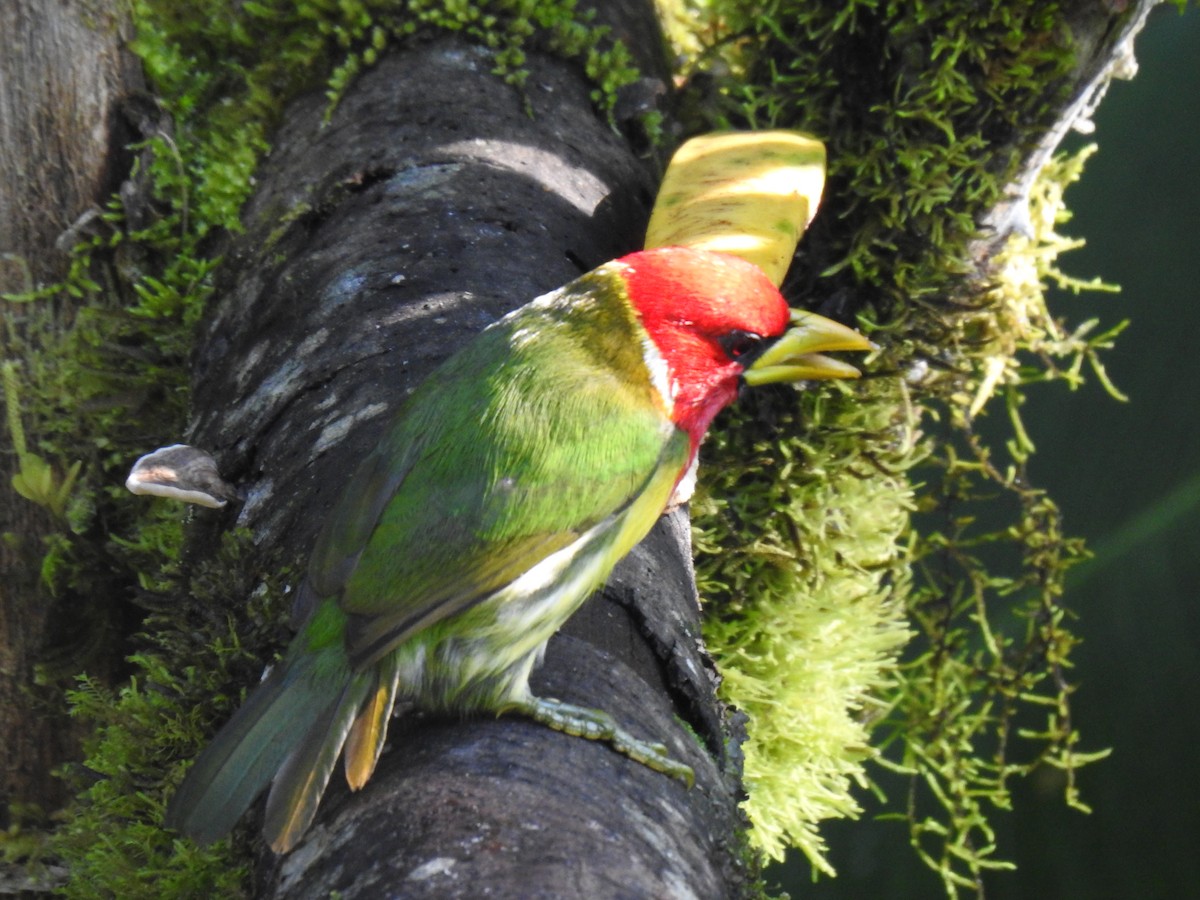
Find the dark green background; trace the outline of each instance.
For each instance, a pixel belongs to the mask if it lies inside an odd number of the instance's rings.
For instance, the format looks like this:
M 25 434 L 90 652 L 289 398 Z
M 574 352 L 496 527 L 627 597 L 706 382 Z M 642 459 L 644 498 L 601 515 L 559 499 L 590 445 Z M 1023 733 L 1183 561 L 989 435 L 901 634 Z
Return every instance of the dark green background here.
M 1101 900 L 1200 897 L 1200 714 L 1200 439 L 1200 11 L 1194 4 L 1182 18 L 1173 7 L 1157 9 L 1135 46 L 1140 72 L 1132 82 L 1114 82 L 1095 117 L 1096 133 L 1085 139 L 1072 137 L 1072 148 L 1094 140 L 1101 147 L 1066 197 L 1074 216 L 1059 232 L 1087 239 L 1087 246 L 1059 259 L 1071 275 L 1121 284 L 1121 294 L 1055 294 L 1051 310 L 1072 324 L 1098 317 L 1105 327 L 1129 318 L 1133 322 L 1105 358 L 1107 370 L 1131 402 L 1117 403 L 1094 380 L 1073 394 L 1061 384 L 1032 388 L 1023 414 L 1038 451 L 1030 466 L 1035 483 L 1048 489 L 1065 514 L 1067 532 L 1086 537 L 1096 557 L 1073 571 L 1067 603 L 1079 613 L 1073 710 L 1085 751 L 1112 747 L 1111 758 L 1080 770 L 1079 782 L 1091 816 L 1067 809 L 1053 772 L 1018 785 L 1014 813 L 995 813 L 1001 856 L 1017 862 L 1017 872 L 992 874 L 986 882 L 988 900 Z M 796 898 L 938 898 L 940 883 L 914 859 L 900 823 L 834 823 L 825 829 L 840 877 L 811 884 L 807 864 L 789 865 L 782 885 Z

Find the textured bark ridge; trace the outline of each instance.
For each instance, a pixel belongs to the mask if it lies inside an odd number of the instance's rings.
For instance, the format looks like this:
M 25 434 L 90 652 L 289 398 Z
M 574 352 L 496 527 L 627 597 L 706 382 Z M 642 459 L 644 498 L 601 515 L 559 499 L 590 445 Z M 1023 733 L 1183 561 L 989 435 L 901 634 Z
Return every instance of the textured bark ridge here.
M 563 63 L 532 59 L 524 95 L 494 77 L 486 55 L 447 38 L 390 55 L 357 81 L 323 127 L 324 97 L 301 101 L 290 111 L 245 216 L 246 232 L 226 259 L 224 289 L 198 353 L 193 443 L 214 451 L 225 475 L 248 490 L 238 518 L 270 556 L 302 560 L 349 470 L 376 439 L 395 406 L 441 359 L 503 313 L 640 244 L 654 186 L 642 164 L 594 113 L 580 74 Z M 694 790 L 593 743 L 514 718 L 438 721 L 411 715 L 393 721 L 389 749 L 368 788 L 351 797 L 336 775 L 315 827 L 282 865 L 263 865 L 264 890 L 280 896 L 478 896 L 484 884 L 492 896 L 725 896 L 740 876 L 732 836 L 738 795 L 722 768 L 724 739 L 707 662 L 700 651 L 686 514 L 667 516 L 615 575 L 609 592 L 618 602 L 598 598 L 554 642 L 533 686 L 541 694 L 608 710 L 635 735 L 663 741 L 698 774 Z

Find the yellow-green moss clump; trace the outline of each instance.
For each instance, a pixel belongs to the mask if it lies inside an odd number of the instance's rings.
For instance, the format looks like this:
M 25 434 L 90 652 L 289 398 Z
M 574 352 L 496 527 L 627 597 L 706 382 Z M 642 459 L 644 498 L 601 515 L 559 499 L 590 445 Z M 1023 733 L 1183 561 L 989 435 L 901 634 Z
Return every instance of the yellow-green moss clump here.
M 724 678 L 723 693 L 749 715 L 749 738 L 745 746 L 746 809 L 755 828 L 755 838 L 770 858 L 780 859 L 788 846 L 800 847 L 814 864 L 828 871 L 818 822 L 859 812 L 849 788 L 863 780 L 862 763 L 870 753 L 868 723 L 882 714 L 880 699 L 892 685 L 889 670 L 909 634 L 901 599 L 908 577 L 901 549 L 911 510 L 911 491 L 904 471 L 922 451 L 904 411 L 903 384 L 892 376 L 806 401 L 804 438 L 786 439 L 800 428 L 795 396 L 781 392 L 749 415 L 768 413 L 774 435 L 738 425 L 718 432 L 706 447 L 707 474 L 696 502 L 699 589 L 710 605 L 705 636 Z M 749 466 L 712 466 L 712 458 L 745 460 Z M 892 469 L 879 466 L 884 454 Z

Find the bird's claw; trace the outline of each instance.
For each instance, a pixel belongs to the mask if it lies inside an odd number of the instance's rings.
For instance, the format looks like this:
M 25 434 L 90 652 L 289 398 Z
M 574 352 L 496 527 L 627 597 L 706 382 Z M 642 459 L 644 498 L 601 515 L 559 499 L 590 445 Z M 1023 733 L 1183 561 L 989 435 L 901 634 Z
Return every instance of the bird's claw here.
M 609 714 L 601 710 L 578 706 L 549 698 L 532 698 L 526 702 L 511 704 L 502 711 L 522 714 L 560 732 L 597 741 L 605 741 L 621 754 L 656 771 L 680 780 L 690 789 L 694 784 L 694 773 L 691 767 L 672 758 L 666 745 L 662 742 L 641 740 L 623 730 Z

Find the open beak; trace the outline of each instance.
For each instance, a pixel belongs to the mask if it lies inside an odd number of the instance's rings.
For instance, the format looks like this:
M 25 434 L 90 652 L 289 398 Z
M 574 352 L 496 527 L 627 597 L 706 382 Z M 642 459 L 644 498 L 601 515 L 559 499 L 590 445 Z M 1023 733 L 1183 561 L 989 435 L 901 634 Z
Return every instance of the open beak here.
M 791 314 L 792 327 L 761 353 L 743 373 L 743 379 L 748 385 L 755 386 L 776 382 L 822 379 L 855 378 L 860 376 L 860 371 L 847 363 L 822 355 L 826 351 L 852 350 L 859 351 L 874 349 L 874 345 L 858 332 L 831 320 L 810 312 L 793 310 Z

